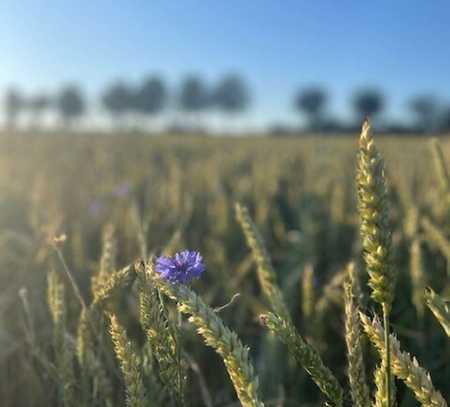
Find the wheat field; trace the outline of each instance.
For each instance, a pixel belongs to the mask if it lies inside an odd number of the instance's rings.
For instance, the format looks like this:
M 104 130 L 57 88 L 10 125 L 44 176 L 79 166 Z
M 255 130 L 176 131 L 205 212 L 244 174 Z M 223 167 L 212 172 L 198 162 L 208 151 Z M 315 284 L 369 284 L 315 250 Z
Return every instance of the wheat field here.
M 450 180 L 446 165 L 450 165 L 450 146 L 448 137 L 437 139 L 372 135 L 367 122 L 360 136 L 283 138 L 101 135 L 2 135 L 0 155 L 0 406 L 205 406 L 209 407 L 256 406 L 422 406 L 444 407 L 450 399 L 450 311 L 446 302 L 450 297 Z M 191 284 L 170 283 L 154 269 L 161 256 L 169 257 L 185 249 L 201 252 L 206 271 Z

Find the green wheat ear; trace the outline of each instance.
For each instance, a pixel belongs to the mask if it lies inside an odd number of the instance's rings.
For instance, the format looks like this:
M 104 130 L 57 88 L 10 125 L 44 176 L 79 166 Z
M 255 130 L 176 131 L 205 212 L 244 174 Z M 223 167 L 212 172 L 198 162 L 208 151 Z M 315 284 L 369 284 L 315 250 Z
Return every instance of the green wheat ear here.
M 64 406 L 76 406 L 75 395 L 75 384 L 73 360 L 74 353 L 70 343 L 67 339 L 66 330 L 66 322 L 67 312 L 65 300 L 65 287 L 59 274 L 54 269 L 48 273 L 48 284 L 47 289 L 48 303 L 53 323 L 53 343 L 56 362 L 56 371 L 59 382 L 58 387 L 59 396 Z
M 425 292 L 425 300 L 426 304 L 432 312 L 443 328 L 448 336 L 450 337 L 450 308 L 448 304 L 437 294 L 430 288 L 427 288 Z
M 450 261 L 450 243 L 445 235 L 428 217 L 424 216 L 421 220 L 420 223 L 423 229 L 427 241 L 440 250 L 442 254 L 446 257 L 447 261 Z
M 359 149 L 356 179 L 357 183 L 358 207 L 361 222 L 360 231 L 364 252 L 364 256 L 369 276 L 369 284 L 372 289 L 372 298 L 381 305 L 385 304 L 390 310 L 394 294 L 394 276 L 391 265 L 391 235 L 388 222 L 388 211 L 387 192 L 383 161 L 375 146 L 371 131 L 370 122 L 364 121 L 359 141 Z
M 439 391 L 435 390 L 430 374 L 420 367 L 416 359 L 411 357 L 409 354 L 401 351 L 399 341 L 392 335 L 390 335 L 390 351 L 392 360 L 391 365 L 393 374 L 406 383 L 407 387 L 411 389 L 418 401 L 425 407 L 447 407 L 447 404 Z M 370 340 L 379 352 L 382 359 L 386 359 L 385 354 L 384 330 L 376 316 L 373 320 L 361 312 L 360 316 L 364 329 Z
M 305 369 L 322 392 L 334 406 L 339 407 L 343 406 L 343 390 L 333 374 L 324 364 L 319 354 L 311 345 L 307 343 L 297 331 L 290 320 L 286 320 L 272 313 L 260 315 L 261 323 L 265 326 L 287 346 L 289 353 L 293 356 L 297 363 Z
M 351 395 L 355 407 L 365 407 L 370 405 L 369 390 L 367 384 L 363 355 L 362 334 L 360 322 L 358 313 L 360 297 L 360 291 L 359 282 L 356 269 L 354 263 L 350 263 L 347 267 L 347 278 L 344 284 L 345 322 L 345 336 L 347 348 L 348 368 L 348 378 L 350 383 Z
M 388 222 L 388 206 L 387 191 L 383 161 L 375 146 L 371 131 L 370 123 L 367 119 L 363 124 L 359 142 L 359 151 L 357 163 L 357 177 L 358 209 L 360 217 L 360 233 L 362 241 L 363 253 L 369 278 L 369 285 L 372 290 L 371 297 L 382 306 L 385 337 L 385 365 L 386 369 L 385 376 L 387 398 L 389 407 L 393 404 L 391 384 L 391 377 L 389 320 L 394 294 L 394 286 L 395 278 L 391 262 L 391 235 Z
M 168 394 L 173 396 L 178 406 L 185 406 L 185 390 L 187 382 L 186 366 L 183 362 L 178 329 L 170 319 L 161 295 L 148 278 L 143 268 L 138 269 L 140 322 L 147 338 L 152 353 L 158 364 L 160 378 Z
M 276 274 L 269 255 L 266 250 L 264 242 L 249 214 L 248 209 L 237 202 L 235 206 L 236 217 L 244 233 L 247 243 L 251 250 L 253 258 L 257 266 L 258 279 L 262 290 L 273 311 L 279 315 L 286 319 L 290 319 L 290 315 L 282 293 L 276 281 Z
M 141 263 L 136 267 L 145 273 L 153 282 L 158 289 L 168 297 L 177 302 L 178 309 L 181 313 L 189 315 L 189 320 L 197 329 L 198 334 L 204 338 L 206 344 L 214 349 L 222 358 L 232 381 L 241 404 L 245 407 L 264 407 L 264 403 L 259 399 L 258 379 L 249 355 L 249 349 L 243 345 L 236 334 L 224 325 L 223 321 L 218 317 L 217 313 L 205 304 L 201 298 L 186 286 L 181 284 L 172 284 L 167 282 L 158 276 L 153 270 L 153 261 L 150 261 L 146 266 Z
M 109 314 L 110 324 L 110 332 L 116 356 L 120 364 L 127 392 L 127 406 L 132 407 L 147 407 L 150 401 L 146 398 L 142 375 L 141 362 L 138 352 L 134 345 L 129 339 L 124 328 L 120 323 L 115 313 Z

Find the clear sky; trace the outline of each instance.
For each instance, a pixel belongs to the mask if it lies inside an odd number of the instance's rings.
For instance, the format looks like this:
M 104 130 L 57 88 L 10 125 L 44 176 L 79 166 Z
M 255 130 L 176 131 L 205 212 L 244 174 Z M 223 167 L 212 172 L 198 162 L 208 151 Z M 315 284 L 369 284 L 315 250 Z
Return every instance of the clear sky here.
M 239 72 L 248 80 L 253 96 L 252 108 L 245 117 L 247 123 L 257 126 L 278 121 L 293 121 L 296 117 L 291 105 L 294 89 L 311 84 L 322 84 L 330 90 L 332 113 L 349 115 L 349 95 L 352 90 L 363 85 L 379 86 L 387 90 L 389 116 L 401 117 L 407 98 L 417 93 L 432 92 L 450 104 L 450 2 L 444 0 L 398 1 L 266 1 L 260 0 L 184 1 L 132 0 L 127 1 L 1 0 L 0 5 L 0 90 L 14 84 L 31 92 L 43 89 L 53 91 L 66 82 L 79 81 L 93 98 L 110 80 L 123 77 L 136 82 L 148 73 L 159 73 L 174 87 L 186 73 L 199 73 L 212 83 L 229 71 Z

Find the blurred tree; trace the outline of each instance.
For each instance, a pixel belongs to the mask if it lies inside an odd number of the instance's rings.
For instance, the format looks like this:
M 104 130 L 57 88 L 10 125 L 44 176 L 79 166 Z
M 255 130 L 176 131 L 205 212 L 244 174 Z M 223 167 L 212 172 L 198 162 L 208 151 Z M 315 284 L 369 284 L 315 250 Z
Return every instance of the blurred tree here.
M 4 102 L 4 106 L 6 118 L 6 126 L 8 129 L 12 129 L 16 127 L 18 118 L 21 111 L 24 107 L 24 99 L 20 91 L 14 88 L 9 88 L 6 93 Z
M 434 130 L 437 124 L 438 116 L 438 105 L 436 99 L 431 95 L 417 95 L 411 99 L 409 103 L 409 107 L 411 111 L 415 116 L 415 130 L 419 132 L 430 132 Z
M 64 123 L 65 127 L 71 127 L 75 121 L 81 117 L 85 113 L 86 109 L 86 105 L 80 88 L 76 85 L 68 85 L 61 90 L 57 98 L 56 103 L 57 109 L 59 110 L 62 119 Z
M 324 112 L 327 100 L 327 95 L 325 91 L 319 87 L 311 87 L 304 90 L 298 92 L 296 96 L 294 101 L 295 107 L 299 112 L 304 113 L 308 116 L 309 125 L 310 129 L 315 130 L 319 130 L 323 127 L 324 123 Z
M 100 98 L 103 106 L 108 112 L 113 120 L 114 120 L 117 127 L 121 126 L 124 120 L 124 116 L 132 110 L 134 101 L 133 98 L 133 91 L 129 85 L 122 81 L 118 81 L 109 85 Z
M 228 75 L 222 79 L 215 90 L 213 96 L 213 102 L 222 111 L 229 114 L 241 113 L 246 109 L 249 104 L 250 100 L 249 92 L 243 79 L 236 75 Z
M 359 127 L 360 123 L 367 117 L 373 119 L 378 115 L 379 115 L 384 108 L 385 104 L 385 98 L 383 95 L 383 93 L 375 89 L 369 88 L 365 88 L 367 89 L 362 89 L 356 92 L 353 98 L 353 106 L 356 112 L 358 121 L 357 126 Z
M 182 83 L 179 98 L 179 105 L 181 110 L 189 116 L 197 116 L 193 119 L 198 121 L 198 114 L 206 110 L 209 106 L 210 98 L 205 85 L 201 78 L 196 76 L 188 76 Z
M 39 128 L 41 123 L 40 123 L 42 115 L 51 105 L 51 101 L 50 97 L 44 94 L 37 94 L 34 96 L 32 96 L 28 102 L 28 107 L 33 115 L 33 124 L 35 128 Z
M 442 113 L 441 114 L 439 126 L 441 131 L 448 132 L 450 132 L 450 107 L 446 107 L 448 108 L 444 108 Z
M 134 106 L 137 112 L 145 116 L 153 117 L 160 113 L 165 107 L 168 100 L 168 93 L 167 88 L 163 80 L 159 77 L 153 76 L 146 79 L 136 93 L 134 99 Z

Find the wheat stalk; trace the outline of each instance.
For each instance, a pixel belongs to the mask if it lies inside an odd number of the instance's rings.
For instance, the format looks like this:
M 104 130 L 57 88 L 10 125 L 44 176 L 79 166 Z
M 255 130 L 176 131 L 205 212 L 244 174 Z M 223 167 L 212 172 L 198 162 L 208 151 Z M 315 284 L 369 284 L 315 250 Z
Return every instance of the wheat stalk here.
M 302 306 L 301 310 L 306 324 L 313 320 L 312 319 L 314 315 L 314 311 L 316 303 L 315 297 L 314 280 L 314 268 L 311 263 L 307 263 L 304 267 L 301 282 L 301 291 Z
M 420 238 L 415 238 L 411 244 L 410 253 L 410 273 L 412 288 L 412 300 L 417 312 L 418 318 L 422 321 L 424 313 L 424 309 L 423 294 L 425 288 L 426 282 L 426 276 L 424 272 L 422 253 L 421 242 Z

